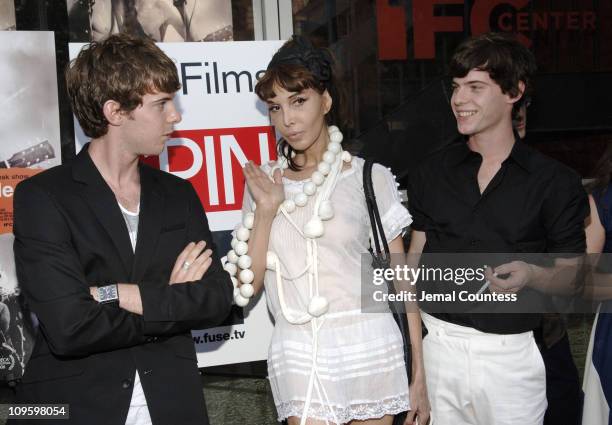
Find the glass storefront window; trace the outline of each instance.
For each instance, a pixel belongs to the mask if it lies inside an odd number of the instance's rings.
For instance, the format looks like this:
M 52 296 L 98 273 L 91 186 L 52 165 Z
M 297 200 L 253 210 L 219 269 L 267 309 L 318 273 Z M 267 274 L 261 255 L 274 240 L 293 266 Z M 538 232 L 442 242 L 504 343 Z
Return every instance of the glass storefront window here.
M 345 130 L 354 142 L 352 149 L 364 156 L 374 156 L 378 161 L 390 166 L 400 174 L 414 165 L 411 158 L 420 158 L 454 135 L 455 124 L 447 104 L 444 87 L 437 82 L 443 71 L 439 64 L 431 61 L 419 63 L 403 59 L 381 60 L 378 40 L 380 8 L 375 1 L 361 0 L 350 1 L 342 0 L 292 0 L 294 32 L 309 37 L 317 45 L 329 47 L 338 61 L 344 89 L 347 93 L 350 113 L 349 121 L 351 128 Z M 397 5 L 390 5 L 392 13 L 405 15 L 404 2 L 396 1 Z M 425 146 L 418 141 L 421 136 L 431 138 Z M 406 38 L 406 26 L 399 35 Z M 405 142 L 409 137 L 412 143 Z
M 449 106 L 449 81 L 445 76 L 448 62 L 456 46 L 467 36 L 492 31 L 512 32 L 534 52 L 539 68 L 535 83 L 536 90 L 530 112 L 529 127 L 530 143 L 563 143 L 571 138 L 574 144 L 579 137 L 565 137 L 566 132 L 582 132 L 586 144 L 592 135 L 612 139 L 612 108 L 600 89 L 612 85 L 612 52 L 609 41 L 612 34 L 612 2 L 555 2 L 547 0 L 463 0 L 444 2 L 428 0 L 292 0 L 293 33 L 307 36 L 316 44 L 330 48 L 340 64 L 342 80 L 349 95 L 352 127 L 349 132 L 361 154 L 374 157 L 403 175 L 426 154 L 441 147 L 457 136 L 455 121 Z M 596 158 L 587 158 L 588 165 L 568 163 L 576 169 L 590 169 Z M 563 102 L 557 101 L 560 93 L 565 97 Z

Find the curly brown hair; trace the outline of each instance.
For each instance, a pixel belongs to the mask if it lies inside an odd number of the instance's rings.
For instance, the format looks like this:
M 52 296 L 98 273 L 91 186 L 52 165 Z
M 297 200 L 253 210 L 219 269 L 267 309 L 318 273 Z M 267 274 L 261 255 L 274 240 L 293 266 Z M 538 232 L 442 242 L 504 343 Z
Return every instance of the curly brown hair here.
M 65 74 L 67 89 L 72 109 L 82 129 L 88 137 L 97 138 L 105 135 L 108 129 L 108 123 L 103 112 L 103 106 L 109 99 L 119 103 L 124 111 L 129 112 L 141 105 L 143 95 L 158 92 L 173 93 L 181 87 L 175 63 L 149 38 L 139 37 L 123 33 L 110 35 L 106 40 L 90 43 L 82 49 L 76 58 L 67 66 Z

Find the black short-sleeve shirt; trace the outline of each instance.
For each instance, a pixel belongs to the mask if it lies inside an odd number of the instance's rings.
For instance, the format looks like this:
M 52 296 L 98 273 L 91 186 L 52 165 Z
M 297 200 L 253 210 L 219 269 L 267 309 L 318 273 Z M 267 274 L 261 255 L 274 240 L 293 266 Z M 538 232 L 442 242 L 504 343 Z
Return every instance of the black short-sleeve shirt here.
M 412 228 L 426 233 L 425 253 L 583 253 L 586 247 L 584 221 L 589 213 L 588 199 L 579 176 L 566 166 L 536 151 L 517 139 L 510 154 L 481 195 L 476 177 L 483 159 L 481 155 L 469 149 L 465 139 L 461 139 L 431 156 L 411 174 L 408 187 L 409 210 L 413 218 Z M 436 317 L 457 324 L 471 327 L 486 332 L 503 334 L 524 332 L 538 327 L 540 316 L 531 314 L 472 314 L 436 313 Z

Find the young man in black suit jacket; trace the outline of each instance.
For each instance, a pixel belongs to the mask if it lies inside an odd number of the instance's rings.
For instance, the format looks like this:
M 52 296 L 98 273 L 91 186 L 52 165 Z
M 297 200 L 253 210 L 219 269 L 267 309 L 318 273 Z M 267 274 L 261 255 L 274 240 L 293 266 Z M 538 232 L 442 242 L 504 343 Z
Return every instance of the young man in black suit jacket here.
M 68 68 L 66 78 L 72 108 L 82 128 L 92 140 L 71 163 L 47 170 L 19 184 L 14 194 L 14 247 L 18 278 L 27 301 L 40 322 L 40 331 L 17 394 L 19 403 L 69 403 L 70 419 L 61 423 L 88 424 L 208 424 L 207 416 L 190 329 L 215 326 L 229 314 L 233 287 L 214 250 L 206 216 L 191 183 L 140 163 L 140 155 L 159 155 L 180 117 L 172 98 L 180 86 L 175 64 L 152 41 L 121 34 L 86 46 Z

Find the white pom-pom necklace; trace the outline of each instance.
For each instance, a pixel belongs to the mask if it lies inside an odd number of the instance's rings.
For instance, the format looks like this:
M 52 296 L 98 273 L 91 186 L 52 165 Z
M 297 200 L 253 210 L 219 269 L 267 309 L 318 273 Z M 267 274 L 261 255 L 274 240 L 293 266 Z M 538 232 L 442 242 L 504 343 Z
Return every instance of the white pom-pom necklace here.
M 309 245 L 309 253 L 316 257 L 316 244 L 313 240 L 320 237 L 325 233 L 323 222 L 332 219 L 334 215 L 333 205 L 329 199 L 342 168 L 342 162 L 351 162 L 351 155 L 347 152 L 342 150 L 341 143 L 344 137 L 337 126 L 328 126 L 329 142 L 327 148 L 322 158 L 309 180 L 304 183 L 301 191 L 290 199 L 285 199 L 279 208 L 278 213 L 282 213 L 298 231 L 301 235 L 314 245 Z M 254 221 L 254 213 L 250 212 L 244 215 L 242 222 L 237 228 L 234 237 L 231 242 L 232 249 L 227 253 L 227 261 L 223 268 L 231 275 L 234 288 L 234 303 L 242 307 L 246 306 L 255 292 L 252 283 L 254 275 L 250 268 L 252 263 L 251 258 L 248 254 L 248 242 Z M 318 273 L 309 273 L 314 279 L 314 294 L 309 303 L 307 312 L 299 313 L 285 306 L 279 260 L 275 253 L 268 251 L 266 268 L 276 271 L 282 310 L 287 320 L 293 323 L 306 323 L 314 317 L 319 317 L 327 312 L 329 305 L 325 297 L 319 296 L 318 285 Z M 290 214 L 295 210 L 308 204 L 310 198 L 316 195 L 313 217 L 300 229 L 291 221 Z M 277 168 L 283 173 L 288 167 L 288 161 L 284 157 L 279 159 L 269 172 L 270 179 Z

